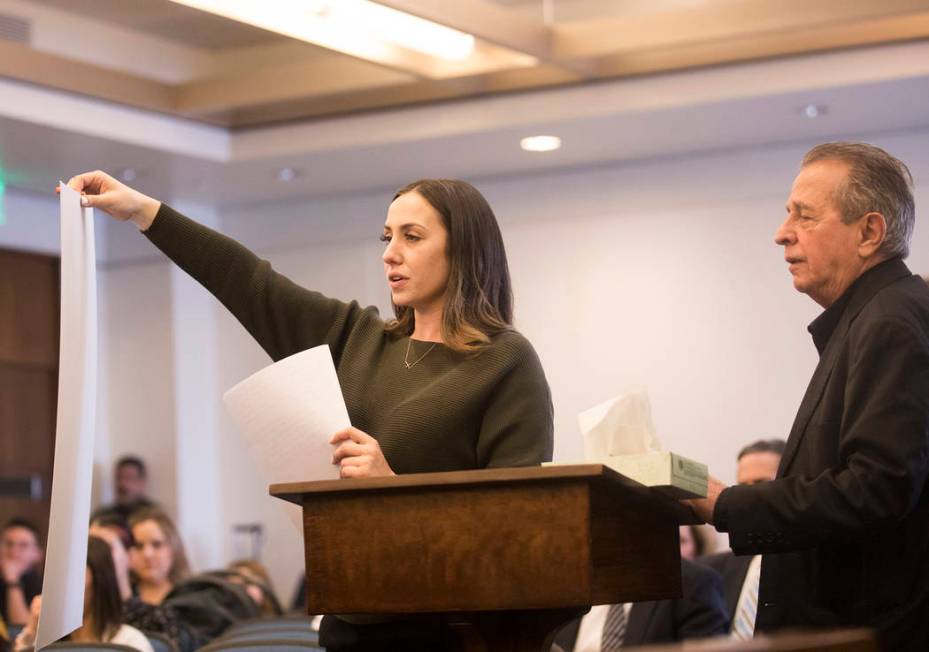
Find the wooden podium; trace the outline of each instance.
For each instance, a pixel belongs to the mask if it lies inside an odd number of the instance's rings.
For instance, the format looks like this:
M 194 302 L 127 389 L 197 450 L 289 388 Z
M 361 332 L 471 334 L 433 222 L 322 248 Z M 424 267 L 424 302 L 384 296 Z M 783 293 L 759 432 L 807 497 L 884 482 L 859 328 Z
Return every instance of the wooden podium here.
M 598 464 L 400 475 L 391 477 L 271 485 L 270 494 L 303 506 L 308 614 L 441 614 L 459 634 L 463 649 L 502 652 L 512 650 L 548 650 L 556 629 L 593 605 L 680 597 L 681 587 L 678 524 L 696 521 L 688 508 Z

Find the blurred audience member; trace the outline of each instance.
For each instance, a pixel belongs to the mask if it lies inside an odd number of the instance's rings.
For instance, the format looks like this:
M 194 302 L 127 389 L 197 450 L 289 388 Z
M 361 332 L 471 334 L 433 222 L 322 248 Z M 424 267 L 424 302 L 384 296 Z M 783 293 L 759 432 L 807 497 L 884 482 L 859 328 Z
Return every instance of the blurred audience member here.
M 93 516 L 90 525 L 92 529 L 97 527 L 98 531 L 106 531 L 111 533 L 119 539 L 123 547 L 127 552 L 132 546 L 133 542 L 128 520 L 115 512 L 102 512 Z
M 228 570 L 240 576 L 244 580 L 243 584 L 246 591 L 259 607 L 262 615 L 281 615 L 282 609 L 273 587 L 270 577 L 265 567 L 258 560 L 248 559 L 239 559 L 226 566 Z M 236 582 L 233 576 L 230 581 Z
M 305 573 L 301 573 L 293 593 L 290 606 L 290 612 L 302 614 L 306 612 L 306 577 Z
M 180 652 L 192 652 L 206 642 L 200 639 L 182 620 L 177 612 L 169 607 L 157 606 L 142 602 L 133 592 L 131 583 L 128 551 L 121 538 L 119 528 L 99 526 L 96 521 L 91 525 L 90 532 L 108 543 L 114 563 L 120 594 L 123 601 L 124 619 L 126 623 L 144 631 L 161 633 L 171 639 Z
M 159 605 L 177 582 L 189 575 L 189 568 L 185 551 L 179 535 L 171 519 L 160 510 L 150 508 L 134 512 L 129 521 L 133 543 L 129 556 L 130 566 L 135 578 L 136 593 L 143 602 L 152 605 Z
M 610 605 L 596 605 L 582 618 L 570 622 L 556 634 L 552 650 L 559 648 L 566 652 L 613 652 L 616 648 L 665 643 L 716 636 L 727 632 L 729 626 L 720 578 L 717 572 L 683 558 L 681 567 L 682 597 L 677 599 Z
M 134 511 L 141 509 L 158 507 L 147 497 L 147 485 L 148 477 L 146 465 L 141 458 L 131 455 L 127 455 L 118 459 L 114 468 L 114 482 L 116 497 L 115 504 L 102 507 L 95 511 L 92 520 L 109 515 L 115 515 L 121 517 L 123 522 L 127 522 Z
M 737 456 L 737 472 L 736 479 L 738 484 L 748 485 L 771 480 L 775 478 L 786 443 L 783 439 L 771 439 L 767 440 L 760 440 L 743 448 Z
M 761 559 L 761 555 L 749 556 L 736 556 L 729 551 L 699 559 L 722 575 L 728 613 L 731 621 L 731 636 L 745 640 L 752 638 L 757 606 Z M 785 448 L 785 441 L 781 439 L 760 440 L 747 446 L 740 451 L 737 458 L 737 472 L 736 477 L 738 484 L 748 485 L 775 479 L 778 467 Z
M 684 525 L 679 528 L 681 558 L 692 561 L 701 556 L 709 554 L 715 551 L 716 545 L 716 538 L 715 531 L 704 526 L 698 525 Z
M 306 598 L 306 577 L 305 573 L 301 573 L 294 591 L 289 609 L 290 613 L 305 615 L 307 611 Z M 312 615 L 311 626 L 313 630 L 318 631 L 321 624 L 322 615 Z
M 38 569 L 43 557 L 39 533 L 36 527 L 24 519 L 12 519 L 6 523 L 0 535 L 0 590 L 0 615 L 8 625 L 26 625 L 30 614 L 29 605 L 33 598 L 41 592 L 42 577 Z
M 103 642 L 124 645 L 143 652 L 154 652 L 146 636 L 138 630 L 124 623 L 121 597 L 117 581 L 116 572 L 109 545 L 99 537 L 91 536 L 88 541 L 88 549 L 84 597 L 83 622 L 80 628 L 74 631 L 68 638 L 76 643 Z M 29 622 L 17 638 L 14 649 L 18 652 L 33 649 L 41 607 L 41 596 L 33 600 Z
M 7 652 L 9 649 L 10 640 L 10 635 L 5 623 L 2 617 L 0 617 L 0 652 Z

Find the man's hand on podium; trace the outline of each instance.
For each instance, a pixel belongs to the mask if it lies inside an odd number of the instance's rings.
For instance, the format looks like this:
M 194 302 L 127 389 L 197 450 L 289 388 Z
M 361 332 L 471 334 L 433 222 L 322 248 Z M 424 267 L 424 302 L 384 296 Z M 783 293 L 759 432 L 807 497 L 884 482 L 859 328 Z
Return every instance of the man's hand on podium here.
M 711 476 L 708 477 L 707 497 L 699 499 L 688 499 L 681 501 L 690 506 L 697 516 L 706 523 L 713 524 L 713 516 L 716 503 L 719 496 L 728 486 Z
M 374 477 L 395 475 L 384 456 L 376 439 L 356 428 L 350 427 L 336 433 L 329 442 L 337 446 L 333 456 L 333 464 L 340 464 L 340 477 L 347 478 Z

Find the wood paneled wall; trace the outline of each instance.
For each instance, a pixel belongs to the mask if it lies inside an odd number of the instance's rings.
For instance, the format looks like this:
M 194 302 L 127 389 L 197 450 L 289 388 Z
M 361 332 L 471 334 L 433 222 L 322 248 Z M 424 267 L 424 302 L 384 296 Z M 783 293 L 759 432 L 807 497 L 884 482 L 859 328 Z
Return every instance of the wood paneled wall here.
M 0 250 L 0 476 L 6 477 L 36 474 L 42 479 L 42 494 L 39 500 L 0 497 L 0 523 L 14 516 L 30 519 L 39 529 L 44 539 L 47 532 L 53 462 L 57 396 L 59 331 L 59 260 L 53 257 L 10 251 Z

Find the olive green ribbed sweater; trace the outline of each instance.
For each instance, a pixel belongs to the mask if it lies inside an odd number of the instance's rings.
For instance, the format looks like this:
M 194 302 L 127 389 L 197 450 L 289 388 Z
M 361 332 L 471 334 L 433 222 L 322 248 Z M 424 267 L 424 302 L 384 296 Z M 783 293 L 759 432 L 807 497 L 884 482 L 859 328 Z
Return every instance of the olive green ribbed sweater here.
M 463 355 L 439 344 L 411 369 L 403 363 L 410 339 L 388 335 L 376 308 L 338 301 L 296 285 L 237 242 L 190 220 L 164 204 L 145 235 L 165 254 L 219 299 L 275 361 L 323 343 L 330 346 L 352 425 L 376 437 L 391 468 L 398 473 L 448 471 L 492 467 L 535 465 L 551 459 L 553 448 L 553 419 L 549 388 L 537 356 L 528 341 L 516 332 L 501 333 L 478 355 Z M 413 340 L 409 361 L 418 359 L 432 344 Z

